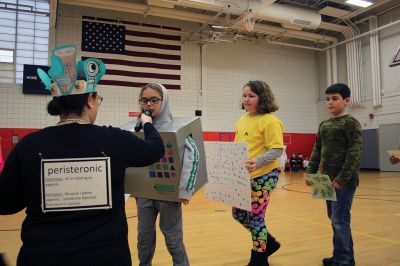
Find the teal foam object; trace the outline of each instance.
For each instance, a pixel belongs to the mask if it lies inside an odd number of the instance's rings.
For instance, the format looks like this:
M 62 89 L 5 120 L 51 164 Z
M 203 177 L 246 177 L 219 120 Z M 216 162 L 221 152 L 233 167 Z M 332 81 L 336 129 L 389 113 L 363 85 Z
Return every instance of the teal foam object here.
M 77 77 L 77 72 L 76 57 L 77 47 L 74 45 L 65 45 L 57 47 L 53 50 L 50 58 L 51 66 L 48 73 L 52 80 L 56 82 L 57 86 L 61 93 L 61 95 L 70 95 L 75 86 L 75 84 Z
M 78 63 L 76 62 L 77 48 L 75 45 L 64 45 L 54 48 L 50 57 L 51 66 L 47 74 L 43 69 L 38 69 L 37 72 L 39 77 L 45 85 L 46 89 L 50 90 L 53 96 L 66 96 L 74 94 L 90 93 L 96 91 L 96 87 L 99 82 L 106 72 L 106 67 L 104 63 L 101 59 L 93 58 L 89 58 Z M 77 82 L 83 80 L 87 83 Z
M 51 79 L 46 72 L 41 69 L 37 69 L 37 73 L 42 82 L 44 83 L 47 90 L 51 90 Z
M 78 65 L 78 77 L 82 77 L 83 76 L 87 83 L 86 88 L 86 92 L 91 92 L 96 91 L 96 86 L 101 79 L 104 75 L 106 71 L 106 67 L 102 60 L 95 58 L 89 58 L 87 59 L 79 62 Z

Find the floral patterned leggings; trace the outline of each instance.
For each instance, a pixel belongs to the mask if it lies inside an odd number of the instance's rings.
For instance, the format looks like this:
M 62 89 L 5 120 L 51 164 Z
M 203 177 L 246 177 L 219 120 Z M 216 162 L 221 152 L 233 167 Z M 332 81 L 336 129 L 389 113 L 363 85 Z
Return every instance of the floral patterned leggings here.
M 253 250 L 259 252 L 266 252 L 267 230 L 264 217 L 269 200 L 270 195 L 272 191 L 276 186 L 278 181 L 278 170 L 275 169 L 262 176 L 252 179 L 251 178 L 252 199 L 251 197 L 252 207 L 252 211 L 250 212 L 234 207 L 232 211 L 233 218 L 243 225 L 246 229 L 250 231 L 252 235 L 253 245 Z

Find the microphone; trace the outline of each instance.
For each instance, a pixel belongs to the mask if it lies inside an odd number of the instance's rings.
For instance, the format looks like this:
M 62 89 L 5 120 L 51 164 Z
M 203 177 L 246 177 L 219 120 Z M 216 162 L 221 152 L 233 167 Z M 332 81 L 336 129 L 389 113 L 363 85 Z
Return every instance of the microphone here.
M 138 116 L 137 121 L 137 122 L 134 128 L 135 132 L 139 132 L 142 128 L 142 124 L 141 121 L 140 116 Z M 152 116 L 152 112 L 149 108 L 148 110 L 144 110 L 144 112 L 142 112 L 148 116 Z

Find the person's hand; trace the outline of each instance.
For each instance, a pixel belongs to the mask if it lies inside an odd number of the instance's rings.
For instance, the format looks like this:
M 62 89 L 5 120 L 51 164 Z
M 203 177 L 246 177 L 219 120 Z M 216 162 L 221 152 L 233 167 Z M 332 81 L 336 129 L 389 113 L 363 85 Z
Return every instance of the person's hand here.
M 140 116 L 142 127 L 144 127 L 144 126 L 147 122 L 152 123 L 152 117 L 145 114 L 146 113 L 141 113 L 143 114 L 140 114 Z
M 256 160 L 254 159 L 248 159 L 245 164 L 245 166 L 248 171 L 248 172 L 252 172 L 256 170 Z
M 311 180 L 306 176 L 304 178 L 305 183 L 307 186 L 311 186 L 313 184 Z
M 334 181 L 332 181 L 331 186 L 335 189 L 342 189 L 344 186 Z
M 180 199 L 181 201 L 184 205 L 188 205 L 190 200 L 186 199 Z
M 392 164 L 396 164 L 400 162 L 400 159 L 396 157 L 393 155 L 390 157 L 390 161 Z

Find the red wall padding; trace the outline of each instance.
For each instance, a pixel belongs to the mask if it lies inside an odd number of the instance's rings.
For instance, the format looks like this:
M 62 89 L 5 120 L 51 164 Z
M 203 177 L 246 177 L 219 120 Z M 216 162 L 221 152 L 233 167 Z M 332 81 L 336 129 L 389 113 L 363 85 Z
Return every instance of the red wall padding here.
M 293 153 L 301 153 L 303 154 L 303 158 L 308 157 L 310 158 L 311 154 L 316 138 L 316 134 L 304 133 L 285 133 L 284 136 L 284 142 L 287 147 L 286 152 L 289 159 Z
M 310 157 L 314 143 L 316 138 L 316 134 L 304 133 L 284 133 L 284 142 L 287 147 L 286 152 L 289 158 L 293 153 L 303 153 L 303 158 L 307 156 Z M 235 136 L 235 132 L 204 132 L 203 137 L 205 141 L 233 141 Z
M 13 143 L 13 136 L 18 139 L 18 141 L 28 134 L 36 131 L 40 129 L 33 129 L 13 128 L 0 128 L 0 134 L 1 142 L 0 142 L 3 155 L 3 159 L 5 160 L 12 149 L 15 145 L 17 143 Z
M 284 142 L 287 147 L 286 151 L 289 158 L 293 153 L 303 153 L 303 158 L 307 156 L 310 157 L 311 153 L 315 140 L 316 134 L 294 133 L 284 133 Z M 13 136 L 18 136 L 18 140 L 20 140 L 26 135 L 40 129 L 32 129 L 10 128 L 0 128 L 1 145 L 0 147 L 2 150 L 4 159 L 6 158 L 12 149 L 15 145 L 12 141 Z M 235 136 L 235 132 L 203 132 L 203 137 L 205 141 L 233 141 Z

